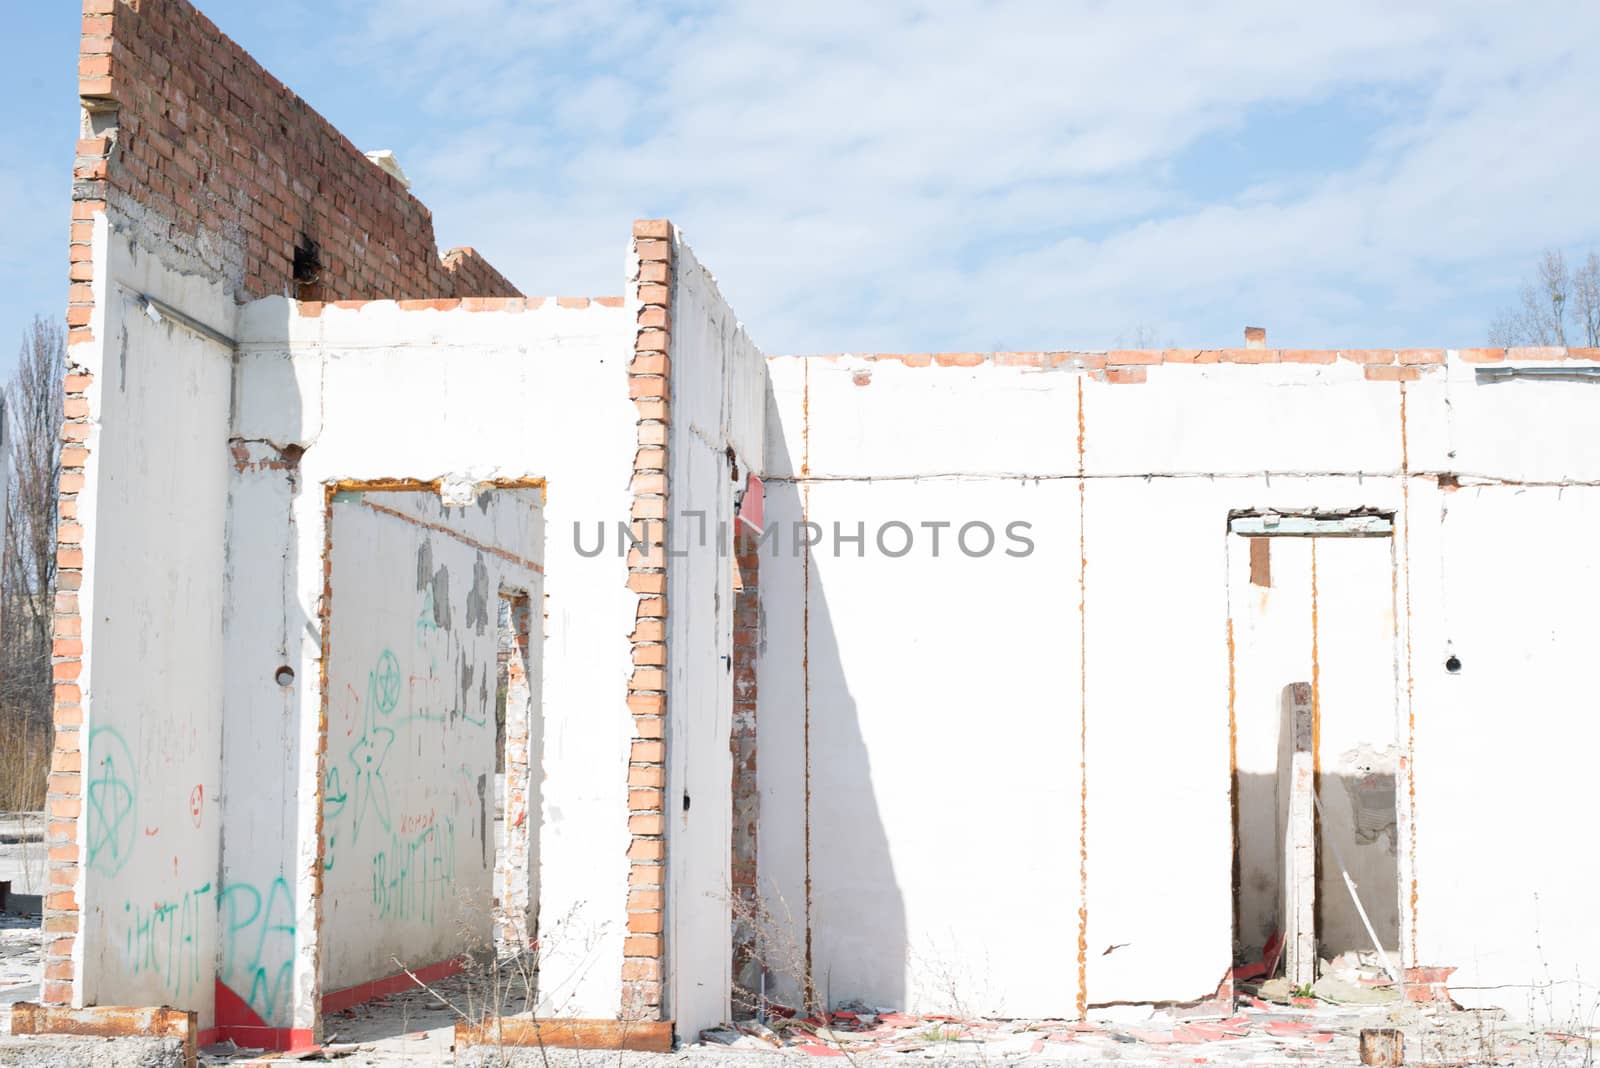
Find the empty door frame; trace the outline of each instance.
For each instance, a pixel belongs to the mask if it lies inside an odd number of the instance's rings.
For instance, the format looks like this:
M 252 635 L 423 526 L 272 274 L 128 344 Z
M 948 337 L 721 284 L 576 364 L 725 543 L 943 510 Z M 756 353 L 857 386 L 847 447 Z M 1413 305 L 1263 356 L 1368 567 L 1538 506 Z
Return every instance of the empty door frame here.
M 1335 511 L 1258 509 L 1238 510 L 1229 514 L 1224 544 L 1228 671 L 1229 791 L 1231 818 L 1232 927 L 1234 945 L 1240 944 L 1241 871 L 1238 676 L 1238 650 L 1234 601 L 1236 584 L 1249 581 L 1268 585 L 1270 572 L 1266 538 L 1385 538 L 1389 541 L 1390 595 L 1393 658 L 1394 729 L 1392 737 L 1400 752 L 1395 780 L 1396 870 L 1395 885 L 1399 966 L 1409 966 L 1415 954 L 1406 917 L 1414 921 L 1415 900 L 1408 902 L 1405 888 L 1413 885 L 1413 859 L 1408 848 L 1403 848 L 1410 824 L 1406 801 L 1410 791 L 1411 762 L 1406 723 L 1408 700 L 1401 675 L 1403 648 L 1401 629 L 1401 550 L 1394 512 L 1368 508 Z M 1239 574 L 1230 542 L 1235 535 L 1250 540 L 1251 548 L 1247 574 Z M 1320 752 L 1314 748 L 1318 780 L 1320 776 Z M 1320 862 L 1322 849 L 1319 837 L 1316 853 Z M 1318 938 L 1322 935 L 1319 909 Z M 1320 716 L 1320 701 L 1313 705 Z
M 334 515 L 335 503 L 341 493 L 411 492 L 439 494 L 443 485 L 440 479 L 383 478 L 334 480 L 323 483 L 322 535 L 323 539 L 321 557 L 323 586 L 317 612 L 320 651 L 318 688 L 320 708 L 313 790 L 315 858 L 311 870 L 311 885 L 314 932 L 309 941 L 310 982 L 307 997 L 313 1007 L 315 1037 L 321 1041 L 325 962 L 323 915 L 324 874 L 327 869 L 324 818 L 328 769 L 329 713 L 329 674 L 333 644 L 333 589 Z M 547 495 L 545 479 L 535 477 L 487 480 L 477 484 L 477 490 L 539 490 L 541 507 Z M 541 561 L 517 561 L 525 568 L 541 576 L 544 570 Z M 480 547 L 503 556 L 503 552 L 488 546 Z

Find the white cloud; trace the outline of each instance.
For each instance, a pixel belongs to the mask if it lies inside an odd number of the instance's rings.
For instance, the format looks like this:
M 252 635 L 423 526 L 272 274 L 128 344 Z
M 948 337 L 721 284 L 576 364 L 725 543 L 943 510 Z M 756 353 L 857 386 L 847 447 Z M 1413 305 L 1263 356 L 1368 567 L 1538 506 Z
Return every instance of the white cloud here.
M 1382 3 L 1177 5 L 1021 2 L 708 4 L 678 9 L 492 0 L 399 0 L 376 9 L 352 30 L 387 51 L 390 88 L 427 112 L 402 155 L 447 244 L 472 243 L 531 291 L 616 292 L 628 219 L 665 213 L 680 223 L 768 350 L 1102 345 L 1141 322 L 1182 343 L 1227 343 L 1247 320 L 1263 322 L 1286 345 L 1478 342 L 1492 296 L 1542 244 L 1589 241 L 1600 234 L 1589 207 L 1600 140 L 1587 135 L 1600 72 L 1582 60 L 1600 41 L 1600 12 L 1504 3 L 1419 9 Z M 1263 108 L 1292 109 L 1345 93 L 1391 94 L 1404 105 L 1374 110 L 1365 156 L 1329 173 L 1282 172 L 1275 145 L 1251 140 L 1251 117 Z M 1197 141 L 1224 133 L 1248 145 L 1270 182 L 1248 172 L 1214 176 L 1227 197 L 1207 201 L 1178 184 L 1174 162 Z

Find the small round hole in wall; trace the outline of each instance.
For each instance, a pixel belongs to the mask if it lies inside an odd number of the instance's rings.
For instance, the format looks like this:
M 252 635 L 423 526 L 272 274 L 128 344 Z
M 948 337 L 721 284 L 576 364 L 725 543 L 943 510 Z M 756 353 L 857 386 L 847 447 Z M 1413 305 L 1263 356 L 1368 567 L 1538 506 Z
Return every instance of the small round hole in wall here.
M 275 673 L 274 678 L 277 684 L 282 687 L 289 687 L 294 681 L 295 677 L 295 673 L 291 667 L 285 665 L 279 667 Z
M 1444 665 L 1447 672 L 1453 674 L 1458 674 L 1461 670 L 1461 662 L 1459 658 L 1452 654 L 1446 660 Z

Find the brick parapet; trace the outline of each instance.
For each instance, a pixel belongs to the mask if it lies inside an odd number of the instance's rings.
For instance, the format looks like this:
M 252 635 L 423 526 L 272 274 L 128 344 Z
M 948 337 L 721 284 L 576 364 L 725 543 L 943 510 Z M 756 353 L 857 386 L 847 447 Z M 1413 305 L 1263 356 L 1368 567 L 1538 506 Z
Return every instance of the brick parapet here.
M 910 368 L 941 367 L 949 368 L 1008 367 L 1046 371 L 1080 372 L 1107 383 L 1140 383 L 1148 380 L 1148 368 L 1169 365 L 1191 366 L 1223 364 L 1260 365 L 1293 364 L 1328 365 L 1347 363 L 1362 366 L 1365 379 L 1384 382 L 1415 381 L 1443 366 L 1451 356 L 1465 364 L 1580 362 L 1600 362 L 1600 348 L 1540 347 L 1432 349 L 1299 350 L 1246 347 L 1235 349 L 1163 349 L 1141 350 L 819 354 L 799 357 L 833 362 L 847 359 L 875 363 L 897 363 Z
M 153 249 L 230 286 L 239 301 L 280 293 L 326 299 L 518 296 L 520 291 L 471 249 L 455 249 L 442 258 L 435 242 L 431 213 L 399 180 L 376 164 L 185 0 L 85 0 L 78 78 L 88 137 L 80 143 L 76 190 L 108 203 L 130 236 L 145 236 Z

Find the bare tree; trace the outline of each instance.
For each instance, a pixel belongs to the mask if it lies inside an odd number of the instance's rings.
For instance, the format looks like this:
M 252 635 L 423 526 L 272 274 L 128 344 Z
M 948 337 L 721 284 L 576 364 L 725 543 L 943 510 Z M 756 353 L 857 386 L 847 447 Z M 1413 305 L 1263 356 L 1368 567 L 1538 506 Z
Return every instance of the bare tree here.
M 48 727 L 52 702 L 51 652 L 56 571 L 56 545 L 65 351 L 62 328 L 54 322 L 38 316 L 24 333 L 19 361 L 6 396 L 10 443 L 10 476 L 0 592 L 0 714 L 29 726 Z
M 1576 270 L 1570 270 L 1560 250 L 1546 250 L 1539 263 L 1535 280 L 1523 286 L 1518 303 L 1498 314 L 1489 327 L 1489 343 L 1499 346 L 1567 346 L 1571 325 L 1571 342 L 1600 347 L 1600 255 L 1592 252 Z
M 1582 265 L 1574 272 L 1572 280 L 1572 296 L 1577 323 L 1584 336 L 1586 347 L 1600 347 L 1600 253 L 1591 251 Z

